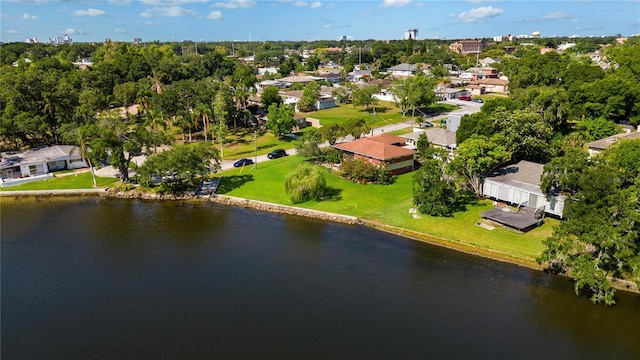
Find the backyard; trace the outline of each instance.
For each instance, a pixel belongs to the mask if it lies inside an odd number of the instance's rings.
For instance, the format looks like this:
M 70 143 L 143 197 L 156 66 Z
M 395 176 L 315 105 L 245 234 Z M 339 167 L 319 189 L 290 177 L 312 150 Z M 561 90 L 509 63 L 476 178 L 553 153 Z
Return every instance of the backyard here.
M 412 207 L 412 190 L 413 172 L 398 176 L 392 185 L 361 185 L 346 180 L 334 174 L 328 168 L 324 168 L 329 193 L 326 199 L 318 201 L 311 201 L 295 205 L 299 207 L 348 215 L 375 222 L 413 231 L 488 252 L 495 252 L 519 259 L 532 264 L 543 249 L 542 240 L 550 235 L 557 220 L 547 218 L 542 226 L 522 234 L 500 227 L 490 230 L 475 225 L 481 218 L 480 213 L 493 207 L 491 201 L 481 201 L 475 204 L 468 205 L 466 211 L 458 212 L 452 217 L 433 217 L 421 215 L 416 219 L 409 211 Z M 285 176 L 305 160 L 296 156 L 262 162 L 256 171 L 250 168 L 229 170 L 221 173 L 223 179 L 218 190 L 219 194 L 239 197 L 287 205 L 294 205 L 286 195 L 283 184 Z

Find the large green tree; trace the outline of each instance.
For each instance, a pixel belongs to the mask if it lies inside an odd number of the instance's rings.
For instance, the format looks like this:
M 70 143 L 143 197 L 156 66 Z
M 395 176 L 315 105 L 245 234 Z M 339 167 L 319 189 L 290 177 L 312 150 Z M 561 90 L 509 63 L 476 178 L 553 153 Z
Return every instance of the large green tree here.
M 611 278 L 620 278 L 640 284 L 640 166 L 638 160 L 640 153 L 640 139 L 615 145 L 596 157 L 586 162 L 586 156 L 574 152 L 546 166 L 544 176 L 544 188 L 548 192 L 552 183 L 566 195 L 564 212 L 565 220 L 556 227 L 552 235 L 544 241 L 546 248 L 538 259 L 538 263 L 543 263 L 553 272 L 567 274 L 575 279 L 575 290 L 577 294 L 588 294 L 593 302 L 601 302 L 610 305 L 615 303 L 615 289 L 610 285 Z
M 455 185 L 451 179 L 445 174 L 443 163 L 446 156 L 438 158 L 427 158 L 422 165 L 416 172 L 414 176 L 413 189 L 413 203 L 417 206 L 420 213 L 432 216 L 451 216 L 455 209 L 455 204 L 457 200 L 457 195 Z
M 456 175 L 475 192 L 477 196 L 482 196 L 482 178 L 510 160 L 512 154 L 500 143 L 498 138 L 488 138 L 484 136 L 473 135 L 472 137 L 464 141 L 458 148 L 455 156 L 448 166 L 450 172 Z
M 284 134 L 289 134 L 294 126 L 295 126 L 294 111 L 293 107 L 287 104 L 282 104 L 278 105 L 274 104 L 271 104 L 268 110 L 268 119 L 266 125 L 269 129 L 277 138 L 281 138 Z
M 151 155 L 138 170 L 141 183 L 148 186 L 152 184 L 154 176 L 159 176 L 163 178 L 160 184 L 161 190 L 174 193 L 195 189 L 200 179 L 209 174 L 218 170 L 220 161 L 219 152 L 214 147 L 212 143 L 206 142 L 200 142 L 187 145 L 178 145 L 169 150 Z

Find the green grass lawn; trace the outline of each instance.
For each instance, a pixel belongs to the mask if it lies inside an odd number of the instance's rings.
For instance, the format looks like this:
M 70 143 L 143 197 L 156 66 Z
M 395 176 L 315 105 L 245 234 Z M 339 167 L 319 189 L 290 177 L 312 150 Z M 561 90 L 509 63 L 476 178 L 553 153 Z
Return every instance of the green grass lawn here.
M 50 190 L 54 189 L 58 190 L 77 189 L 89 189 L 93 188 L 93 180 L 90 172 L 84 172 L 73 175 L 69 175 L 42 180 L 32 182 L 6 188 L 0 188 L 0 191 L 15 191 L 38 190 Z M 100 188 L 112 186 L 120 180 L 115 178 L 101 177 L 96 177 L 97 184 Z
M 558 221 L 548 218 L 544 225 L 525 234 L 519 233 L 499 227 L 493 230 L 487 230 L 475 225 L 480 219 L 480 213 L 491 208 L 489 200 L 467 206 L 467 211 L 459 212 L 450 218 L 423 216 L 417 220 L 409 211 L 412 206 L 412 189 L 413 173 L 404 174 L 395 178 L 395 183 L 390 185 L 361 185 L 345 180 L 326 169 L 326 179 L 331 194 L 330 198 L 320 201 L 311 201 L 300 204 L 293 204 L 284 191 L 284 177 L 305 160 L 296 156 L 292 156 L 260 163 L 257 169 L 234 169 L 222 172 L 223 178 L 218 193 L 227 195 L 342 214 L 382 223 L 446 239 L 450 241 L 497 252 L 529 261 L 533 261 L 543 250 L 542 240 L 551 234 L 552 228 Z
M 252 157 L 256 150 L 256 144 L 254 141 L 254 133 L 251 129 L 246 131 L 240 131 L 236 133 L 232 133 L 227 137 L 225 146 L 224 147 L 224 160 L 237 159 L 245 157 Z M 266 154 L 277 148 L 290 149 L 294 147 L 293 139 L 286 137 L 278 139 L 270 132 L 262 130 L 257 133 L 257 154 L 259 155 Z

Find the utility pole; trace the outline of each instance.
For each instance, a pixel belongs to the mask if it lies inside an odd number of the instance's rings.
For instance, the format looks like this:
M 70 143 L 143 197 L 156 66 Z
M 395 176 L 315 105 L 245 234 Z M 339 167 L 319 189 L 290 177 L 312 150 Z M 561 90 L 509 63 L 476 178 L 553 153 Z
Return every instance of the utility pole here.
M 256 170 L 258 165 L 257 156 L 257 129 L 254 129 L 254 167 Z
M 372 117 L 372 121 L 371 136 L 374 136 L 374 121 L 376 113 L 375 106 L 373 108 Z

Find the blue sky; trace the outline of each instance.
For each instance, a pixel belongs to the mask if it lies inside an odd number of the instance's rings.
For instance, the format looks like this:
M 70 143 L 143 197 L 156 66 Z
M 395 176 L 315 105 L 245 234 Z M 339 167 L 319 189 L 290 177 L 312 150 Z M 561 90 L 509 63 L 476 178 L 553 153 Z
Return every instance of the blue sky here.
M 22 41 L 35 36 L 41 43 L 50 38 L 67 34 L 78 42 L 103 41 L 106 37 L 116 41 L 129 41 L 138 36 L 144 41 L 178 41 L 182 40 L 205 41 L 229 40 L 244 41 L 340 39 L 343 35 L 355 39 L 402 39 L 406 29 L 410 27 L 419 29 L 418 39 L 433 38 L 451 39 L 485 37 L 508 34 L 519 35 L 539 31 L 543 37 L 556 36 L 595 36 L 621 34 L 626 36 L 640 33 L 640 0 L 612 1 L 579 0 L 571 1 L 525 1 L 433 0 L 429 1 L 409 0 L 369 0 L 365 1 L 321 0 L 279 0 L 271 1 L 249 0 L 0 0 L 0 40 L 5 41 Z

